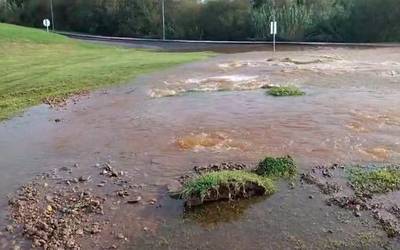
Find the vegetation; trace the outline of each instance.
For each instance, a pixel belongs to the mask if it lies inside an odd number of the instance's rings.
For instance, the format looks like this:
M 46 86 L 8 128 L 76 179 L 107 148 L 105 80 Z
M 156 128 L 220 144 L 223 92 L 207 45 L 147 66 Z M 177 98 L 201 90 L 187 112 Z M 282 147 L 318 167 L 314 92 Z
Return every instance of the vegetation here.
M 308 41 L 367 42 L 389 42 L 400 41 L 400 8 L 398 8 L 398 0 L 254 0 L 212 0 L 201 3 L 197 0 L 165 0 L 166 30 L 168 38 L 198 39 L 231 40 L 256 39 L 271 39 L 269 32 L 269 23 L 274 17 L 278 22 L 278 39 L 285 40 Z M 67 1 L 54 1 L 55 22 L 56 28 L 60 30 L 109 35 L 145 37 L 162 37 L 161 1 L 147 0 L 99 0 L 93 1 L 69 0 Z M 0 0 L 0 21 L 37 27 L 41 27 L 43 17 L 50 17 L 49 10 L 49 0 Z
M 291 86 L 287 86 L 273 87 L 267 91 L 267 94 L 278 97 L 287 96 L 300 96 L 305 95 L 305 92 L 301 91 L 298 87 L 290 85 Z
M 131 79 L 139 74 L 166 67 L 207 57 L 210 54 L 202 53 L 166 53 L 98 45 L 74 41 L 59 35 L 51 34 L 39 30 L 0 23 L 0 120 L 6 119 L 30 106 L 40 104 L 45 98 L 63 98 L 84 90 L 89 90 L 103 86 L 120 83 Z
M 303 40 L 306 34 L 306 30 L 312 23 L 312 8 L 310 8 L 305 5 L 300 5 L 293 1 L 281 6 L 278 8 L 274 8 L 273 1 L 269 0 L 267 2 L 258 8 L 253 9 L 251 17 L 253 22 L 252 23 L 256 38 L 261 39 L 271 39 L 270 28 L 270 22 L 275 19 L 279 24 L 278 37 L 284 40 Z
M 240 190 L 244 189 L 246 184 L 253 183 L 261 187 L 265 190 L 265 194 L 272 194 L 275 190 L 273 182 L 267 177 L 263 177 L 253 173 L 245 171 L 222 171 L 218 172 L 212 172 L 201 175 L 185 184 L 183 189 L 181 195 L 183 199 L 187 199 L 193 196 L 201 197 L 203 199 L 207 195 L 210 190 L 219 190 L 220 186 L 228 187 L 233 186 L 235 190 Z
M 351 183 L 356 191 L 372 193 L 386 193 L 391 191 L 400 190 L 400 168 L 396 167 L 391 167 L 377 168 L 367 169 L 359 167 L 354 167 L 349 170 L 348 176 Z
M 262 161 L 258 164 L 258 166 L 255 171 L 258 175 L 264 176 L 277 177 L 289 177 L 294 176 L 297 172 L 297 168 L 295 163 L 292 157 L 290 156 L 285 156 L 283 157 L 276 157 L 278 158 L 271 157 L 267 157 Z

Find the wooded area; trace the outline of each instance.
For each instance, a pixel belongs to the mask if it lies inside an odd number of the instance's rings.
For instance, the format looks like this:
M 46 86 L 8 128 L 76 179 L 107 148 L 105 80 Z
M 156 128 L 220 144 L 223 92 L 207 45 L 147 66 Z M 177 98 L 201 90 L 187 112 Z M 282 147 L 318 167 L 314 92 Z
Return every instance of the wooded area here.
M 244 0 L 210 0 L 206 1 L 190 0 L 165 0 L 166 26 L 166 37 L 170 39 L 242 40 L 270 40 L 269 25 L 274 13 L 278 22 L 278 39 L 289 41 L 324 41 L 347 42 L 394 42 L 400 40 L 400 6 L 397 0 L 274 0 Z M 56 30 L 81 32 L 93 34 L 138 37 L 146 37 L 157 38 L 162 37 L 162 23 L 161 0 L 53 0 L 55 23 Z M 43 18 L 50 18 L 50 0 L 0 0 L 0 21 L 29 26 L 41 27 Z

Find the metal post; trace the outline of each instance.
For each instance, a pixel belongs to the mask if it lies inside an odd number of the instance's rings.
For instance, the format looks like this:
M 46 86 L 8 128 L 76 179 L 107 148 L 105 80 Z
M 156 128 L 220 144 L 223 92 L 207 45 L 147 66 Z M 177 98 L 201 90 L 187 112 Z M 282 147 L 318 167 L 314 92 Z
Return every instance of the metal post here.
M 275 0 L 273 0 L 273 24 L 274 22 L 273 29 L 273 50 L 275 54 L 276 51 L 276 34 L 275 30 L 276 14 L 276 5 Z
M 54 32 L 55 28 L 54 19 L 53 4 L 53 0 L 50 0 L 50 4 L 51 16 L 51 21 L 52 29 Z
M 165 33 L 165 0 L 162 0 L 162 18 L 163 34 L 163 39 L 164 41 L 166 36 Z
M 276 28 L 276 23 L 275 14 L 274 17 L 274 23 L 273 27 L 274 25 L 273 31 L 274 29 L 273 36 L 273 50 L 275 54 L 276 51 L 276 30 L 275 32 Z

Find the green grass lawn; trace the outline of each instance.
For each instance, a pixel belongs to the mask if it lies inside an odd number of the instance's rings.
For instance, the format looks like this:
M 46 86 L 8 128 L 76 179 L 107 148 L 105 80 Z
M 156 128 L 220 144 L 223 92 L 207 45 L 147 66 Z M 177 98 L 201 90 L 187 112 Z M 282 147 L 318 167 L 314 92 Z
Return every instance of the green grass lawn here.
M 145 73 L 175 65 L 205 58 L 211 55 L 210 53 L 170 53 L 99 45 L 72 40 L 62 36 L 45 32 L 40 30 L 0 23 L 0 121 L 11 117 L 29 107 L 42 103 L 45 98 L 66 97 L 83 90 L 91 90 L 96 88 L 125 82 L 140 74 Z

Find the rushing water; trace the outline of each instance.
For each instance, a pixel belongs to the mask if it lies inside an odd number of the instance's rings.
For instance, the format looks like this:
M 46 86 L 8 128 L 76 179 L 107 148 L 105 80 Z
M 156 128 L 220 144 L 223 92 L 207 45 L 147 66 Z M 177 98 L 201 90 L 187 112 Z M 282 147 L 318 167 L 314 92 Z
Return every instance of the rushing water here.
M 270 197 L 232 203 L 217 203 L 192 211 L 184 211 L 182 202 L 169 199 L 166 194 L 166 185 L 196 165 L 227 161 L 236 161 L 253 164 L 266 155 L 292 155 L 299 164 L 300 172 L 309 169 L 316 164 L 338 162 L 349 163 L 396 162 L 400 160 L 400 49 L 374 49 L 362 50 L 322 49 L 309 51 L 290 51 L 273 54 L 269 52 L 255 52 L 225 55 L 139 78 L 133 84 L 105 91 L 99 91 L 61 110 L 50 110 L 44 105 L 31 109 L 22 116 L 0 124 L 0 214 L 4 219 L 7 209 L 6 195 L 38 173 L 79 163 L 81 172 L 89 171 L 96 162 L 111 161 L 115 167 L 130 172 L 143 187 L 142 194 L 145 201 L 157 198 L 161 206 L 123 206 L 118 210 L 108 211 L 113 224 L 129 238 L 122 246 L 127 248 L 150 249 L 156 248 L 171 249 L 265 249 L 324 248 L 344 241 L 355 243 L 349 248 L 355 248 L 367 242 L 373 246 L 386 240 L 384 233 L 374 226 L 374 222 L 365 218 L 355 218 L 350 213 L 326 206 L 314 188 L 306 186 L 289 189 L 285 183 L 280 184 L 280 192 Z M 306 92 L 306 96 L 277 98 L 266 95 L 263 86 L 294 84 Z M 117 230 L 112 227 L 94 240 L 100 244 Z M 59 124 L 54 122 L 55 118 L 62 120 Z M 311 192 L 315 199 L 308 199 Z M 90 243 L 86 247 L 97 247 Z

